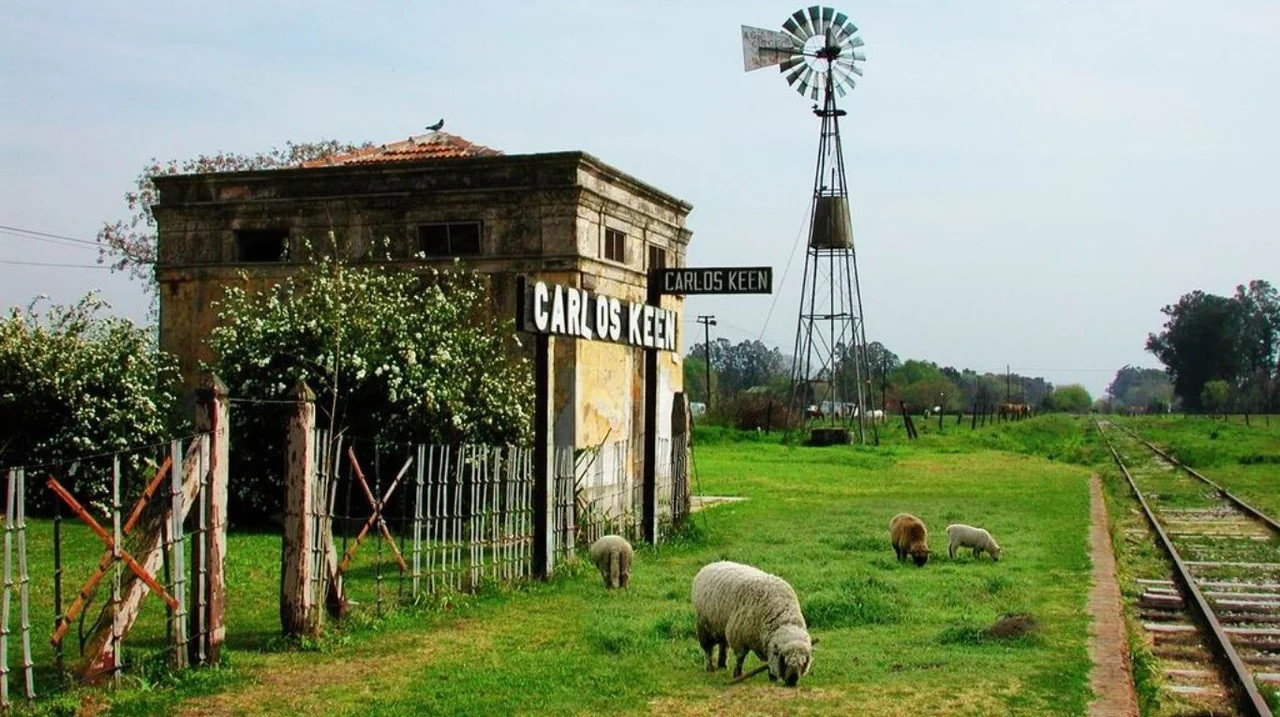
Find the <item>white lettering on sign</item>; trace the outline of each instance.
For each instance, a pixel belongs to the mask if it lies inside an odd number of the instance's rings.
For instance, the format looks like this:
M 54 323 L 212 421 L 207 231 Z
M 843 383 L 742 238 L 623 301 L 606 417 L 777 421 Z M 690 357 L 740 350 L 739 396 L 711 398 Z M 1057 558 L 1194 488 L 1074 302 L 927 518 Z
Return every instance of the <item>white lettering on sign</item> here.
M 564 287 L 556 285 L 554 291 L 551 312 L 551 317 L 548 332 L 555 334 L 562 334 L 566 333 L 565 319 L 565 306 Z
M 644 305 L 631 303 L 628 308 L 629 324 L 628 342 L 634 345 L 643 345 L 642 316 Z
M 723 294 L 772 293 L 771 283 L 772 271 L 770 267 L 728 267 L 724 268 L 703 268 L 659 269 L 660 282 L 658 286 L 662 294 Z
M 610 333 L 610 308 L 608 298 L 601 296 L 597 296 L 594 301 L 595 317 L 595 331 L 598 336 L 603 339 L 608 337 Z
M 565 332 L 571 335 L 580 335 L 581 331 L 579 324 L 580 296 L 577 289 L 570 287 L 566 287 L 565 291 L 566 295 L 566 319 L 567 317 Z
M 609 322 L 608 337 L 610 341 L 621 341 L 622 322 L 621 305 L 620 300 L 612 297 L 608 298 L 609 312 Z
M 526 289 L 527 313 L 521 320 L 521 327 L 525 330 L 592 340 L 597 339 L 613 341 L 651 349 L 676 351 L 678 320 L 674 311 L 657 306 L 593 294 L 589 291 L 573 287 L 535 282 Z
M 542 332 L 549 332 L 549 312 L 547 308 L 547 303 L 550 298 L 548 288 L 545 283 L 539 282 L 533 288 L 534 303 L 533 304 L 533 313 L 534 325 L 537 331 Z

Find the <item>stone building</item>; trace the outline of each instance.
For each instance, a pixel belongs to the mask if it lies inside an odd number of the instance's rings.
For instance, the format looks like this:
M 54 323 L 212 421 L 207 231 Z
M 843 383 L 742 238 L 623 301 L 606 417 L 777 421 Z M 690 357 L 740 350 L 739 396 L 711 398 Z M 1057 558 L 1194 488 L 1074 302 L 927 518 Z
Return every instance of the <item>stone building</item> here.
M 351 261 L 387 253 L 381 243 L 388 240 L 391 262 L 409 271 L 459 262 L 491 277 L 497 311 L 515 317 L 517 276 L 528 276 L 634 301 L 645 301 L 648 269 L 684 265 L 690 234 L 685 225 L 692 206 L 583 152 L 508 155 L 438 131 L 409 139 L 305 163 L 297 168 L 157 177 L 158 277 L 161 348 L 178 356 L 184 381 L 193 386 L 200 361 L 213 358 L 204 340 L 217 321 L 214 305 L 228 285 L 244 282 L 261 290 L 298 269 L 305 239 L 321 240 L 334 230 Z M 555 338 L 555 441 L 581 447 L 629 437 L 639 446 L 643 421 L 643 351 L 618 344 Z M 668 435 L 672 394 L 683 389 L 680 351 L 660 354 L 659 437 Z M 662 305 L 681 314 L 683 299 L 667 295 Z

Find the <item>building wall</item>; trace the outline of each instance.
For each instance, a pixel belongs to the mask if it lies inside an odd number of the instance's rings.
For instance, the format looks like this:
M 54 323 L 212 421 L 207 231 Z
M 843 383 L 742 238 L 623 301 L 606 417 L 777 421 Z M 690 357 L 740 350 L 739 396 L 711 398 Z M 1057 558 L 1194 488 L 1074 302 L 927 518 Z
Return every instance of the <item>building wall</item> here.
M 462 258 L 462 265 L 490 276 L 496 313 L 515 317 L 517 278 L 523 276 L 566 284 L 634 301 L 644 301 L 650 244 L 665 249 L 668 266 L 682 266 L 690 235 L 684 221 L 691 207 L 581 152 L 364 166 L 157 177 L 162 199 L 155 209 L 159 230 L 160 347 L 177 355 L 184 380 L 194 388 L 200 362 L 214 359 L 204 339 L 216 324 L 216 304 L 227 286 L 243 284 L 252 291 L 264 290 L 297 270 L 312 249 L 335 247 L 349 261 L 373 261 L 415 272 L 453 264 L 452 260 L 417 258 L 417 226 L 424 223 L 481 221 L 481 255 Z M 580 447 L 629 438 L 639 445 L 643 414 L 643 352 L 629 346 L 555 338 L 555 437 Z M 282 262 L 244 263 L 237 254 L 237 229 L 287 229 L 287 258 Z M 683 389 L 679 356 L 660 360 L 660 423 L 669 424 L 671 393 Z M 606 228 L 625 233 L 627 250 L 624 263 L 603 258 Z M 664 297 L 663 305 L 680 313 L 684 302 L 678 297 Z M 669 425 L 663 425 L 658 435 L 670 435 Z

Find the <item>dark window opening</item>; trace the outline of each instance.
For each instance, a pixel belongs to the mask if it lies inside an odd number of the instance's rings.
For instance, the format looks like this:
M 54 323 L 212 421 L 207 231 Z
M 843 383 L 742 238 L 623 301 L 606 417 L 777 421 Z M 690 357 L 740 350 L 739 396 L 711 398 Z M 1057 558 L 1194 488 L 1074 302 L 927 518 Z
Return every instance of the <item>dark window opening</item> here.
M 418 249 L 427 256 L 454 256 L 477 255 L 481 253 L 480 243 L 481 225 L 476 222 L 462 222 L 458 223 L 439 223 L 418 225 Z
M 613 261 L 625 263 L 625 234 L 620 231 L 612 229 L 605 229 L 605 236 L 604 258 Z
M 665 249 L 661 247 L 650 245 L 648 251 L 648 266 L 649 270 L 666 268 L 667 264 L 667 254 Z
M 237 257 L 240 262 L 276 262 L 281 261 L 285 258 L 289 229 L 243 229 L 235 230 L 235 235 L 237 247 Z

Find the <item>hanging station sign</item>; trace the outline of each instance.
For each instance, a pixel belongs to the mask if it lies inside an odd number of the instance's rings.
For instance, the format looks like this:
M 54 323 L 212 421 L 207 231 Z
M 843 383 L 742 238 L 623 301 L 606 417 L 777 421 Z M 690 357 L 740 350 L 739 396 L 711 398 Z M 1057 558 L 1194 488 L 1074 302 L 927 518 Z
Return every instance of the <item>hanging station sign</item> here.
M 676 312 L 658 306 L 601 295 L 579 288 L 541 281 L 524 281 L 517 321 L 519 328 L 527 332 L 594 340 L 610 341 L 650 349 L 676 351 L 678 318 Z
M 659 293 L 685 295 L 708 294 L 772 294 L 772 267 L 716 267 L 708 268 L 686 267 L 659 269 L 654 271 L 650 279 L 651 286 L 655 285 Z

